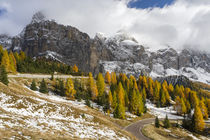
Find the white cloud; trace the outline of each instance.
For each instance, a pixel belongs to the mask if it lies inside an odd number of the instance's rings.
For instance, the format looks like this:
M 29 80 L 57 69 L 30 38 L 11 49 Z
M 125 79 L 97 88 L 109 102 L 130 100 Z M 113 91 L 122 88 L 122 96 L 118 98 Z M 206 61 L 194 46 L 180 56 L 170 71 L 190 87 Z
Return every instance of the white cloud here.
M 126 30 L 136 37 L 140 43 L 157 49 L 167 44 L 168 45 L 177 49 L 185 47 L 190 47 L 210 52 L 210 0 L 177 0 L 173 5 L 162 8 L 146 9 L 127 8 L 127 3 L 131 0 L 29 0 L 0 0 L 0 6 L 8 10 L 8 13 L 0 17 L 0 33 L 8 33 L 13 35 L 17 34 L 22 30 L 24 26 L 30 22 L 32 16 L 36 11 L 43 10 L 49 18 L 54 19 L 59 23 L 75 26 L 84 32 L 87 32 L 92 38 L 96 32 L 103 32 L 108 35 L 110 35 L 121 29 Z

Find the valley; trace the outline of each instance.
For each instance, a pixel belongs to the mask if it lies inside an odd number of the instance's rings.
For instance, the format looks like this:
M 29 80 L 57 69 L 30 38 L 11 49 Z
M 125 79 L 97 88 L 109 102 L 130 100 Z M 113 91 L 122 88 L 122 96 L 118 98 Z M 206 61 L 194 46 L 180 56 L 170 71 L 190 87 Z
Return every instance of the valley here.
M 50 79 L 52 75 L 30 74 L 18 74 L 16 75 L 8 75 L 9 79 L 9 87 L 6 86 L 0 83 L 0 120 L 1 124 L 0 129 L 1 139 L 50 139 L 96 139 L 94 138 L 103 139 L 118 139 L 122 140 L 129 139 L 134 139 L 147 140 L 142 131 L 147 128 L 147 125 L 154 123 L 154 116 L 161 116 L 157 111 L 153 111 L 151 107 L 149 107 L 150 103 L 147 104 L 148 111 L 152 115 L 144 114 L 140 117 L 139 117 L 126 112 L 126 120 L 119 120 L 104 112 L 102 108 L 91 101 L 92 106 L 91 108 L 87 106 L 84 100 L 79 101 L 70 99 L 56 95 L 52 90 L 53 81 Z M 44 78 L 48 84 L 49 93 L 45 94 L 30 89 L 31 82 L 35 79 L 38 84 Z M 75 79 L 82 79 L 78 76 L 65 75 L 59 74 L 61 75 L 54 75 L 55 78 L 64 79 L 70 78 Z M 169 112 L 164 113 L 164 109 L 163 111 L 162 118 L 164 118 L 167 113 L 170 119 L 181 118 L 178 116 L 170 116 Z M 187 138 L 192 139 L 196 136 L 191 137 L 192 134 L 188 132 Z M 203 140 L 208 138 L 202 137 Z
M 4 34 L 0 35 L 0 139 L 25 139 L 29 140 L 52 139 L 76 139 L 135 140 L 146 140 L 150 139 L 159 140 L 176 140 L 180 139 L 187 140 L 205 140 L 210 139 L 210 56 L 208 51 L 205 52 L 190 48 L 176 49 L 168 45 L 161 49 L 153 50 L 124 30 L 120 30 L 111 35 L 106 35 L 102 33 L 96 33 L 94 37 L 89 36 L 88 34 L 72 26 L 59 23 L 55 20 L 49 19 L 43 12 L 39 11 L 33 15 L 31 20 L 18 35 L 12 36 Z

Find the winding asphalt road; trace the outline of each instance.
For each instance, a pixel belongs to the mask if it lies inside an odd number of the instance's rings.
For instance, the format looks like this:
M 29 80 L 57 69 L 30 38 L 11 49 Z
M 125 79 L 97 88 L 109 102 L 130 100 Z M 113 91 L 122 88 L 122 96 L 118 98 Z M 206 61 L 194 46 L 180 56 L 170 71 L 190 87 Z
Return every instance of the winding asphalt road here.
M 142 134 L 142 129 L 144 126 L 144 125 L 153 123 L 155 120 L 155 118 L 149 118 L 151 119 L 147 119 L 141 120 L 126 127 L 123 129 L 129 132 L 134 135 L 137 139 L 142 140 L 151 140 Z

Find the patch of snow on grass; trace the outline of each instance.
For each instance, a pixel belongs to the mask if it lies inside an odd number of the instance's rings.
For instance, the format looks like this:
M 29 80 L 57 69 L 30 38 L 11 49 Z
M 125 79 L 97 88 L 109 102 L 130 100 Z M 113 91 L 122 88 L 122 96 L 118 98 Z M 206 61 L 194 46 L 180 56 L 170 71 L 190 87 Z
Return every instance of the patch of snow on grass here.
M 71 108 L 70 104 L 73 104 L 73 106 L 85 106 L 80 104 L 75 101 L 68 101 L 63 98 L 58 97 L 54 95 L 47 95 L 36 92 L 43 98 L 41 99 L 36 97 L 24 96 L 17 97 L 12 95 L 8 95 L 0 92 L 0 111 L 0 124 L 0 128 L 4 129 L 5 128 L 11 128 L 11 129 L 15 128 L 28 129 L 34 131 L 46 132 L 54 134 L 60 134 L 60 132 L 65 133 L 65 136 L 74 137 L 84 139 L 82 138 L 89 139 L 121 139 L 115 131 L 111 130 L 107 127 L 99 124 L 99 123 L 93 121 L 94 117 L 88 114 L 84 114 L 84 119 L 79 112 L 79 117 L 75 117 L 75 113 Z M 59 103 L 53 102 L 50 101 L 56 101 Z M 63 104 L 63 103 L 67 103 L 69 105 Z M 45 101 L 43 97 L 47 99 Z M 62 102 L 61 104 L 58 102 Z
M 176 112 L 173 108 L 173 106 L 167 107 L 158 108 L 148 100 L 147 101 L 146 106 L 150 113 L 154 115 L 159 117 L 160 118 L 165 118 L 166 116 L 167 115 L 169 119 L 183 119 L 183 117 L 181 116 L 176 115 Z

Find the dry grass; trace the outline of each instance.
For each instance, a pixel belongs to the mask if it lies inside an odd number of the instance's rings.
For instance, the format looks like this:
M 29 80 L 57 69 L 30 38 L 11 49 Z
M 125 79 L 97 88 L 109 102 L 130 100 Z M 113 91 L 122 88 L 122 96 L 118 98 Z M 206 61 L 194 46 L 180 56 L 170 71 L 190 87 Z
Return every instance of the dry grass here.
M 174 127 L 172 127 L 168 129 L 166 129 L 161 126 L 160 128 L 157 128 L 153 125 L 155 124 L 151 124 L 144 126 L 144 128 L 142 129 L 142 133 L 146 136 L 154 140 L 176 140 L 180 139 L 185 140 L 192 140 L 194 139 L 190 136 L 189 135 L 186 130 L 180 128 Z
M 135 139 L 131 134 L 121 129 L 121 127 L 117 124 L 123 124 L 120 126 L 125 126 L 131 123 L 131 121 L 121 120 L 111 118 L 98 111 L 97 110 L 86 107 L 82 109 L 73 107 L 73 106 L 66 102 L 57 101 L 53 101 L 44 97 L 38 95 L 34 92 L 26 88 L 26 86 L 30 86 L 31 83 L 33 79 L 27 78 L 9 78 L 10 82 L 8 86 L 6 86 L 1 83 L 0 84 L 0 93 L 4 93 L 9 96 L 13 96 L 12 100 L 8 100 L 8 103 L 15 104 L 15 106 L 11 106 L 9 107 L 20 109 L 26 109 L 27 107 L 24 103 L 27 102 L 37 105 L 33 108 L 34 111 L 38 111 L 38 110 L 46 107 L 46 106 L 51 109 L 46 113 L 55 112 L 57 107 L 53 104 L 59 105 L 60 107 L 69 108 L 73 111 L 71 112 L 67 112 L 65 115 L 64 112 L 59 112 L 59 113 L 67 116 L 72 115 L 76 118 L 80 117 L 83 114 L 87 114 L 92 116 L 95 118 L 91 121 L 99 124 L 99 128 L 103 129 L 105 127 L 109 128 L 110 130 L 114 130 L 115 133 L 119 136 L 128 137 L 131 139 Z M 64 132 L 60 131 L 52 130 L 52 132 L 48 131 L 38 131 L 31 129 L 31 130 L 27 128 L 14 126 L 16 127 L 11 128 L 11 126 L 9 126 L 2 129 L 0 126 L 0 139 L 7 139 L 11 138 L 16 139 L 68 139 L 80 139 L 77 137 L 72 137 L 66 136 L 65 131 Z M 20 118 L 18 120 L 14 121 L 13 119 L 5 118 L 1 116 L 0 117 L 1 120 L 8 121 L 12 123 L 17 123 L 17 122 L 24 126 L 25 125 L 23 120 L 30 119 L 32 118 L 25 116 L 15 116 L 15 114 L 8 113 L 6 110 L 2 110 L 0 106 L 0 115 L 5 115 L 15 118 L 14 117 Z M 44 104 L 39 104 L 39 101 L 38 101 L 33 98 L 37 98 L 41 100 L 45 100 L 47 103 L 43 105 Z M 46 79 L 46 82 L 49 83 L 49 88 L 52 88 L 53 81 Z M 20 99 L 24 101 L 25 102 L 23 103 L 15 103 Z M 41 82 L 42 79 L 35 79 L 37 83 Z M 40 125 L 46 126 L 48 125 L 44 123 L 42 124 L 37 124 Z M 70 123 L 63 120 L 62 124 L 63 123 Z M 0 97 L 0 101 L 2 100 Z

